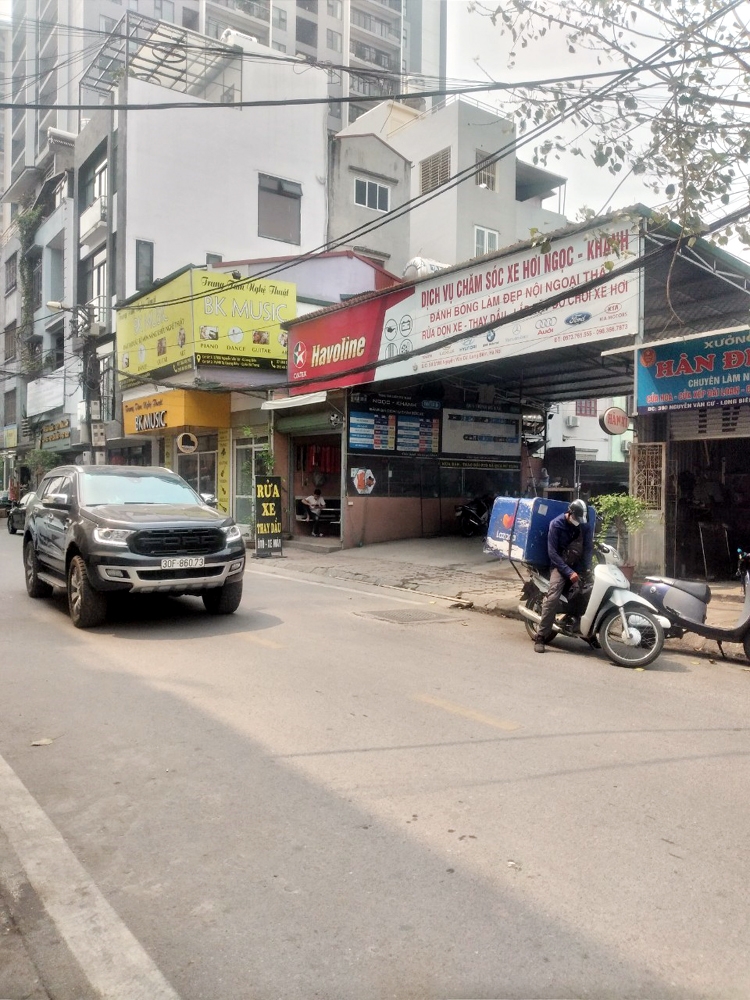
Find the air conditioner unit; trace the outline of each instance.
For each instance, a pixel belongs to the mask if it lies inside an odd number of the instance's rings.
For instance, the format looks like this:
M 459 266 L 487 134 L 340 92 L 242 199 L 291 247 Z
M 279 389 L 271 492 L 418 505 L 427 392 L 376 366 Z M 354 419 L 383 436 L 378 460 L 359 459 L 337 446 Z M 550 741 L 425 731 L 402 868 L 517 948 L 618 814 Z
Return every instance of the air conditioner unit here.
M 621 446 L 621 450 L 623 454 L 629 454 L 631 450 L 632 446 L 632 440 L 623 440 L 620 442 Z
M 574 415 L 565 417 L 566 427 L 570 428 L 574 428 L 579 426 L 579 417 Z

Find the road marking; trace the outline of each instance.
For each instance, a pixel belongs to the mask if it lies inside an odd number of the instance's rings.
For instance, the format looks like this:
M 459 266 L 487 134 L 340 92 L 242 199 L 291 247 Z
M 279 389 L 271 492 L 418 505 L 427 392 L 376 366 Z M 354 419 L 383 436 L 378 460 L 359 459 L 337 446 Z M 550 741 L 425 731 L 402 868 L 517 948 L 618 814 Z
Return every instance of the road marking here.
M 455 715 L 498 729 L 510 732 L 523 728 L 521 724 L 513 720 L 500 719 L 472 709 L 465 706 L 442 699 L 420 694 L 413 697 L 417 701 L 438 708 Z
M 60 833 L 6 761 L 0 756 L 0 826 L 17 854 L 28 880 L 95 991 L 105 1000 L 179 1000 L 178 996 L 140 944 L 117 915 L 68 846 Z
M 266 572 L 258 570 L 246 570 L 246 574 L 258 575 L 291 581 L 297 583 L 301 583 L 355 594 L 415 605 L 424 605 L 425 601 L 416 601 L 395 597 L 391 594 L 381 594 L 315 581 L 304 578 L 289 576 L 274 572 Z M 454 597 L 441 597 L 442 600 L 456 601 Z M 364 583 L 363 586 L 372 586 Z

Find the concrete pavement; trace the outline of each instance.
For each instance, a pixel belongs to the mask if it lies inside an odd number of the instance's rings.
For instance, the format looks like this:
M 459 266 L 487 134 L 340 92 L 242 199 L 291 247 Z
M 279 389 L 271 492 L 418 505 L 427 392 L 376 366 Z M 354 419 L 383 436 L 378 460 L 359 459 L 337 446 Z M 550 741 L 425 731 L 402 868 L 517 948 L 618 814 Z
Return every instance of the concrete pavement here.
M 476 611 L 516 618 L 522 580 L 508 562 L 484 553 L 481 538 L 441 537 L 397 541 L 344 550 L 337 547 L 337 540 L 319 539 L 285 542 L 283 560 L 275 557 L 263 563 L 269 567 L 276 563 L 286 569 L 322 578 L 330 578 L 416 593 L 429 597 L 464 603 Z M 709 623 L 729 628 L 733 626 L 741 612 L 743 600 L 739 582 L 711 584 L 713 597 L 708 618 Z M 687 634 L 682 640 L 668 640 L 669 649 L 685 654 L 722 658 L 717 643 Z M 726 644 L 724 653 L 733 661 L 747 663 L 741 644 Z

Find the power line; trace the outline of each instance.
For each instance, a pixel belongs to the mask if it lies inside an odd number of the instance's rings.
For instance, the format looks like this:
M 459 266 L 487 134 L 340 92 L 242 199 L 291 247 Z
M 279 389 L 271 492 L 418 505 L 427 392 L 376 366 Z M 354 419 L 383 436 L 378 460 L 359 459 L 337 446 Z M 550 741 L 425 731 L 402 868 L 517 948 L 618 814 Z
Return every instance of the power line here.
M 242 287 L 279 273 L 306 259 L 310 259 L 371 233 L 417 208 L 421 207 L 479 173 L 483 169 L 497 162 L 527 143 L 533 141 L 597 99 L 597 95 L 603 95 L 626 80 L 635 78 L 642 67 L 648 69 L 666 52 L 670 51 L 675 42 L 670 40 L 645 59 L 619 72 L 616 79 L 602 85 L 594 93 L 581 98 L 549 120 L 530 130 L 519 140 L 516 136 L 512 141 L 471 166 L 459 171 L 433 191 L 413 197 L 397 208 L 381 215 L 377 221 L 360 226 L 290 261 L 282 263 L 248 278 L 224 286 L 225 290 Z M 161 302 L 162 306 L 181 304 L 203 298 L 211 292 L 183 296 Z M 134 304 L 126 307 L 137 310 L 151 307 Z M 736 6 L 743 0 L 732 0 L 732 6 Z M 715 14 L 705 20 L 709 24 Z
M 261 384 L 248 387 L 248 392 L 268 391 L 314 385 L 370 372 L 442 350 L 447 346 L 533 316 L 549 309 L 571 297 L 571 290 L 567 289 L 503 317 L 492 320 L 469 331 L 464 331 L 392 358 L 377 359 L 334 374 L 314 376 L 299 380 Z M 580 295 L 674 253 L 686 242 L 686 238 L 681 235 L 659 245 L 654 249 L 619 266 L 615 271 L 607 272 L 576 286 L 575 295 Z M 750 214 L 750 204 L 746 204 L 739 210 L 729 214 L 701 231 L 697 236 L 705 236 L 731 225 Z M 117 369 L 117 374 L 129 380 L 135 378 L 143 384 L 175 388 L 171 383 L 158 382 L 145 376 L 134 376 L 128 372 Z M 228 391 L 225 386 L 209 389 L 194 384 L 188 388 L 209 392 Z M 387 296 L 394 289 L 384 289 L 377 297 Z M 582 230 L 591 225 L 587 223 L 581 226 Z M 230 391 L 243 392 L 244 390 L 234 388 Z

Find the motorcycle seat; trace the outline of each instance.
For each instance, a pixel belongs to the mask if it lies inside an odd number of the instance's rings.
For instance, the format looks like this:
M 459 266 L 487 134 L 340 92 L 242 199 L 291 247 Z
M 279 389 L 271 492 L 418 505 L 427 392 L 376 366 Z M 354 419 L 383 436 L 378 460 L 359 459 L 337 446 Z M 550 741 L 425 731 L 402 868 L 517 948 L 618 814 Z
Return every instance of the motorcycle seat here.
M 686 581 L 662 577 L 650 576 L 646 578 L 646 583 L 662 583 L 684 592 L 694 597 L 705 604 L 709 603 L 711 599 L 711 592 L 710 588 L 707 584 L 695 581 Z

